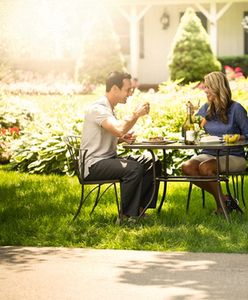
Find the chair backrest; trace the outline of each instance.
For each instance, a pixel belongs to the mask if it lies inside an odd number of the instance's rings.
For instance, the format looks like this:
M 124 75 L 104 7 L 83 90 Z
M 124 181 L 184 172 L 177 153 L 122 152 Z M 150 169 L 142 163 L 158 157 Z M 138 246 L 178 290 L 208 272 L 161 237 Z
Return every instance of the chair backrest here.
M 63 139 L 66 144 L 72 160 L 74 167 L 75 172 L 78 178 L 80 183 L 82 183 L 84 180 L 84 166 L 85 158 L 87 151 L 87 149 L 81 150 L 80 147 L 80 136 L 75 136 L 67 136 L 63 138 Z

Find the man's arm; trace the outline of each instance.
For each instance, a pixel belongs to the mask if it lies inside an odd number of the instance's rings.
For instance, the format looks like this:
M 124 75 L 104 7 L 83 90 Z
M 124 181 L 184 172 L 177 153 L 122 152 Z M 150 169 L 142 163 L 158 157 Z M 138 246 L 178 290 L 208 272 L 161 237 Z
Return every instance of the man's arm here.
M 140 117 L 145 115 L 149 113 L 150 107 L 148 102 L 137 107 L 130 117 L 128 117 L 123 120 L 117 120 L 112 118 L 108 118 L 102 122 L 102 127 L 106 130 L 108 131 L 115 136 L 120 138 L 124 136 L 135 124 Z

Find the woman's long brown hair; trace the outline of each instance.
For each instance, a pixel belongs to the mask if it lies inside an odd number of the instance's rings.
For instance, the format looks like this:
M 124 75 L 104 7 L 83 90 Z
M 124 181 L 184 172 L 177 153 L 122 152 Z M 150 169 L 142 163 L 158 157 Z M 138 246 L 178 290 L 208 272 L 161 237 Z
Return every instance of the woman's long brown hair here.
M 214 95 L 215 97 L 214 101 L 209 102 L 209 106 L 207 111 L 206 120 L 210 119 L 216 115 L 219 120 L 226 124 L 228 121 L 228 109 L 230 106 L 232 102 L 231 95 L 231 91 L 228 80 L 227 79 L 225 75 L 221 72 L 212 72 L 210 73 L 204 77 L 204 80 L 205 86 L 209 88 Z

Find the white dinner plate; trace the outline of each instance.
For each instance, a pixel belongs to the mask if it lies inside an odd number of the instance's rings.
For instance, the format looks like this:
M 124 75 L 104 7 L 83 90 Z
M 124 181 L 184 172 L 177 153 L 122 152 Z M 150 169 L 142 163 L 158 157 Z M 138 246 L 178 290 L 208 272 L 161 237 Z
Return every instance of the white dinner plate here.
M 223 141 L 221 137 L 215 136 L 206 136 L 204 137 L 203 137 L 200 139 L 200 143 L 222 143 Z
M 156 144 L 154 145 L 158 144 L 157 145 L 161 144 L 165 144 L 174 143 L 175 141 L 165 139 L 160 141 L 154 141 L 144 140 L 140 143 L 145 144 Z

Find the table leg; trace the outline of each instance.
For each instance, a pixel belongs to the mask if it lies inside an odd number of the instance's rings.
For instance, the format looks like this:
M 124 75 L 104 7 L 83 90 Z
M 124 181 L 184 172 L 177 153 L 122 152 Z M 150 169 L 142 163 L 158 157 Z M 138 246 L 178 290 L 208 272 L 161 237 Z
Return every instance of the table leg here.
M 158 210 L 158 212 L 159 214 L 161 210 L 166 196 L 167 188 L 167 179 L 166 181 L 167 175 L 167 166 L 166 155 L 166 151 L 167 150 L 163 149 L 163 158 L 162 162 L 163 168 L 162 167 L 163 175 L 163 180 L 161 180 L 164 184 L 163 188 L 163 192 L 162 196 Z
M 225 217 L 228 222 L 230 222 L 230 219 L 227 210 L 226 205 L 223 201 L 222 196 L 221 198 L 222 194 L 221 184 L 220 175 L 220 165 L 219 158 L 220 150 L 217 150 L 217 186 L 218 196 L 221 206 L 222 209 Z M 226 163 L 226 169 L 228 175 L 229 169 L 229 152 L 227 152 Z M 228 186 L 228 181 L 227 184 Z M 228 188 L 229 190 L 229 185 Z

